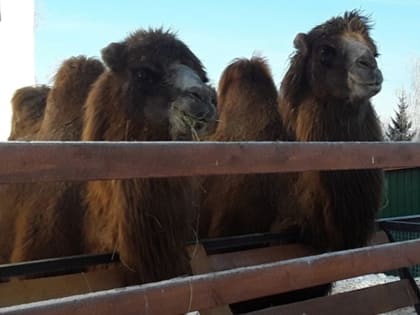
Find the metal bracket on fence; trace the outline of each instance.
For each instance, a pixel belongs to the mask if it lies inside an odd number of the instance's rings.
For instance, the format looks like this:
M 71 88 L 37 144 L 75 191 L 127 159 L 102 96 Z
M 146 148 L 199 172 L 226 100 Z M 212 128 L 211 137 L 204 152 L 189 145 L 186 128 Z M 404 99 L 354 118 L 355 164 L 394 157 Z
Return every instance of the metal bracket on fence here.
M 398 272 L 400 279 L 407 279 L 411 286 L 419 301 L 420 301 L 420 290 L 417 284 L 410 271 L 408 267 L 405 267 L 398 269 Z M 392 220 L 390 221 L 383 221 L 384 224 L 379 223 L 380 228 L 384 231 L 389 241 L 393 243 L 395 240 L 389 228 L 390 227 L 397 227 Z M 397 221 L 398 226 L 405 231 L 411 228 L 419 232 L 420 232 L 420 223 L 410 222 Z M 420 303 L 416 303 L 414 307 L 417 314 L 420 314 Z M 405 227 L 401 228 L 403 224 L 409 224 L 409 228 Z

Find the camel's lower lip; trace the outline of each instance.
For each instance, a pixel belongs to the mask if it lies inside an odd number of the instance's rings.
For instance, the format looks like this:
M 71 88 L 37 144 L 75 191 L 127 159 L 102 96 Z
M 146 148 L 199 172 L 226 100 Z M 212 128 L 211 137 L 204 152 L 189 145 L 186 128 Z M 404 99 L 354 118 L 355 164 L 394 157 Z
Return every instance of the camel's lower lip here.
M 376 88 L 380 88 L 381 86 L 381 84 L 379 83 L 364 83 L 357 82 L 355 83 L 361 86 L 364 86 Z
M 365 88 L 370 90 L 377 91 L 381 90 L 382 85 L 377 83 L 363 83 L 365 84 L 356 83 L 360 86 L 366 87 Z
M 350 73 L 349 78 L 351 81 L 351 82 L 360 86 L 364 86 L 376 88 L 381 88 L 382 85 L 382 81 L 364 81 L 360 80 L 353 75 L 352 76 Z

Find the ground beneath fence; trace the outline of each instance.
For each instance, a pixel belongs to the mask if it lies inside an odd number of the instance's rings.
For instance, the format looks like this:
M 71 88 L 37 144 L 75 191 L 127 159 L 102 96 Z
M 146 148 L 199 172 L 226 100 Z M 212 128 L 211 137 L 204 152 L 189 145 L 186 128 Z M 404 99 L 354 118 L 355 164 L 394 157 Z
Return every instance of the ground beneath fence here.
M 336 282 L 331 293 L 335 294 L 368 287 L 371 286 L 390 282 L 399 280 L 399 277 L 393 276 L 389 276 L 382 273 L 378 274 L 374 274 L 362 276 L 340 281 Z M 402 309 L 396 310 L 391 312 L 383 313 L 381 314 L 394 315 L 411 315 L 416 313 L 413 307 L 407 307 Z M 418 286 L 420 282 L 420 278 L 415 278 Z
M 382 273 L 378 274 L 372 274 L 353 278 L 336 282 L 333 288 L 332 294 L 336 294 L 359 289 L 365 288 L 370 286 L 377 285 L 390 282 L 399 280 L 399 277 L 393 276 L 389 276 Z M 401 309 L 390 312 L 384 313 L 381 314 L 392 315 L 412 315 L 416 314 L 416 313 L 413 307 L 408 307 Z M 193 313 L 188 313 L 188 315 L 199 315 L 199 312 L 191 312 Z M 415 278 L 418 285 L 420 284 L 420 278 Z

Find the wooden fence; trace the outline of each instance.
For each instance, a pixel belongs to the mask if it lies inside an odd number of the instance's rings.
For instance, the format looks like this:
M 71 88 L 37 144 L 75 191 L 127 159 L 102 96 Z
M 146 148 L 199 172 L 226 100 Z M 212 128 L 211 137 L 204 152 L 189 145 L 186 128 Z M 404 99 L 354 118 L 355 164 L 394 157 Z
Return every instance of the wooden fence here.
M 35 182 L 42 181 L 116 179 L 143 177 L 159 177 L 251 173 L 266 173 L 317 170 L 336 170 L 411 167 L 420 166 L 420 143 L 389 143 L 323 142 L 301 143 L 279 142 L 137 142 L 114 143 L 110 142 L 38 142 L 22 143 L 8 142 L 0 144 L 0 183 Z M 357 249 L 260 264 L 180 278 L 154 283 L 91 293 L 10 307 L 0 308 L 0 314 L 179 314 L 195 310 L 204 310 L 236 302 L 272 294 L 279 293 L 365 274 L 383 271 L 420 264 L 420 239 L 396 243 L 376 245 Z M 402 283 L 384 286 L 387 296 L 393 296 L 396 302 L 389 308 L 419 303 L 418 298 L 409 294 Z M 364 293 L 364 297 L 369 296 L 385 305 L 382 295 Z M 267 311 L 254 314 L 272 314 Z

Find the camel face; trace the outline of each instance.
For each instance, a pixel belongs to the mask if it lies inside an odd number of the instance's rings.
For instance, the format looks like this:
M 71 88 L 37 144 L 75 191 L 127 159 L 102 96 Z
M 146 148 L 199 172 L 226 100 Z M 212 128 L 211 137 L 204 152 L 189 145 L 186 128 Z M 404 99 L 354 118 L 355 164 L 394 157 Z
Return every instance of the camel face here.
M 323 97 L 326 96 L 350 101 L 368 99 L 378 93 L 381 89 L 383 78 L 375 58 L 376 52 L 361 36 L 344 34 L 330 38 L 324 39 L 313 44 L 310 61 L 312 72 L 310 79 L 313 87 L 317 94 Z
M 299 74 L 290 80 L 294 88 L 286 87 L 293 98 L 303 97 L 302 90 L 308 91 L 319 100 L 328 100 L 344 104 L 354 104 L 360 101 L 366 101 L 380 91 L 383 79 L 382 74 L 376 62 L 377 48 L 369 33 L 371 27 L 369 19 L 356 11 L 346 12 L 343 16 L 333 18 L 317 26 L 307 33 L 301 33 L 296 36 L 294 43 L 297 53 L 292 59 L 293 71 Z
M 215 125 L 216 111 L 216 92 L 209 84 L 204 68 L 199 60 L 182 41 L 178 40 L 171 31 L 156 30 L 140 30 L 134 33 L 122 42 L 112 43 L 102 50 L 102 58 L 110 70 L 107 75 L 109 82 L 103 85 L 112 86 L 114 96 L 109 97 L 115 107 L 125 116 L 123 120 L 130 121 L 130 125 L 127 139 L 136 140 L 190 140 L 197 139 L 208 134 Z
M 196 72 L 187 66 L 180 64 L 175 64 L 170 68 L 168 83 L 173 87 L 175 98 L 171 103 L 169 112 L 170 132 L 173 140 L 178 140 L 197 139 L 210 133 L 216 118 L 216 110 L 215 106 L 216 100 L 216 94 L 214 90 L 202 82 L 202 81 Z
M 383 80 L 382 74 L 377 64 L 374 54 L 367 44 L 362 41 L 354 39 L 349 39 L 345 38 L 342 42 L 343 49 L 345 57 L 348 76 L 348 80 L 347 80 L 350 93 L 352 98 L 360 99 L 372 97 L 380 91 Z

